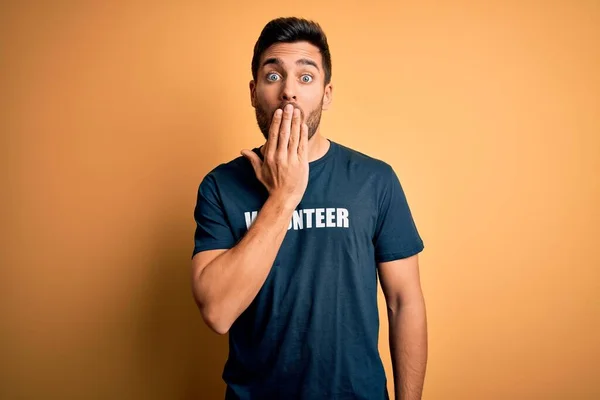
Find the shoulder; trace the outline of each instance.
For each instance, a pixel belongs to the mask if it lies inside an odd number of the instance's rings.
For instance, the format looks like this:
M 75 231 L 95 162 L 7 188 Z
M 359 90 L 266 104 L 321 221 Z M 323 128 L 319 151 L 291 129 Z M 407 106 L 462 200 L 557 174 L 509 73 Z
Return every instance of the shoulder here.
M 351 168 L 361 172 L 370 174 L 387 179 L 388 179 L 395 174 L 393 168 L 390 164 L 383 160 L 376 158 L 365 153 L 341 144 L 335 143 L 338 148 L 340 155 L 340 159 L 344 161 Z
M 244 156 L 239 156 L 229 161 L 224 162 L 216 166 L 207 173 L 203 179 L 203 183 L 206 182 L 218 185 L 221 184 L 225 184 L 237 182 L 245 182 L 248 178 L 248 174 L 254 176 L 254 172 L 250 163 Z
M 207 173 L 201 181 L 199 187 L 199 191 L 206 196 L 211 196 L 218 199 L 223 204 L 233 204 L 246 203 L 250 201 L 261 201 L 268 193 L 266 189 L 257 178 L 253 168 L 249 160 L 241 155 L 235 158 L 217 165 Z

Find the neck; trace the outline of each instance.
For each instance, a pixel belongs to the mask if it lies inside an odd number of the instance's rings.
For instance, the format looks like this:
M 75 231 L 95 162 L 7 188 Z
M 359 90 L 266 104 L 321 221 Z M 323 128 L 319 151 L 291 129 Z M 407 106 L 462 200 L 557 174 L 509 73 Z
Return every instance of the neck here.
M 330 146 L 330 142 L 326 138 L 321 135 L 319 129 L 312 137 L 308 142 L 308 157 L 310 162 L 317 160 L 325 155 L 328 151 Z M 260 147 L 260 152 L 264 155 L 264 145 Z

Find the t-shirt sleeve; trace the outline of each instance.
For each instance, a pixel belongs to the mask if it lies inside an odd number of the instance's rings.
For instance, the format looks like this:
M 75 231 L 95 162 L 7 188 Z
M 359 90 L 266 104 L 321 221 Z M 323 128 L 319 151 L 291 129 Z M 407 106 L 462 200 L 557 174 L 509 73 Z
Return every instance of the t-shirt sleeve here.
M 408 257 L 418 253 L 424 249 L 424 245 L 415 224 L 404 191 L 396 174 L 392 168 L 388 166 L 383 190 L 380 196 L 379 206 L 379 210 L 373 242 L 375 247 L 375 254 L 376 262 L 385 262 Z
M 235 245 L 235 239 L 227 221 L 226 217 L 215 180 L 213 176 L 209 174 L 203 180 L 199 186 L 194 214 L 196 225 L 194 240 L 194 248 L 192 256 L 201 251 L 219 249 L 229 249 Z

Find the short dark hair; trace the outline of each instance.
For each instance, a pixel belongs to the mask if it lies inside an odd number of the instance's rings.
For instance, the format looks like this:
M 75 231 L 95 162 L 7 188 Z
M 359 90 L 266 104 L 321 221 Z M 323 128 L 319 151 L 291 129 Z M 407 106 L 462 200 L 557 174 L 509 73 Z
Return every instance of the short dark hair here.
M 319 48 L 322 56 L 322 60 L 325 77 L 325 84 L 330 83 L 332 72 L 331 57 L 326 36 L 319 24 L 313 21 L 294 17 L 286 17 L 272 20 L 265 25 L 254 47 L 254 52 L 251 66 L 253 79 L 256 81 L 261 55 L 272 45 L 278 43 L 291 43 L 299 41 L 306 41 Z

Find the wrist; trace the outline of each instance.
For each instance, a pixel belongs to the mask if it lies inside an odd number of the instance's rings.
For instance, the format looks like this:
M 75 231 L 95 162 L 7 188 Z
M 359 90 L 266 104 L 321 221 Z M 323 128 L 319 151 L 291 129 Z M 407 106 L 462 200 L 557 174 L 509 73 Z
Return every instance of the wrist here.
M 293 196 L 278 194 L 273 193 L 269 196 L 268 200 L 276 206 L 277 210 L 284 214 L 289 214 L 291 215 L 296 208 L 299 203 L 299 200 L 294 199 Z

